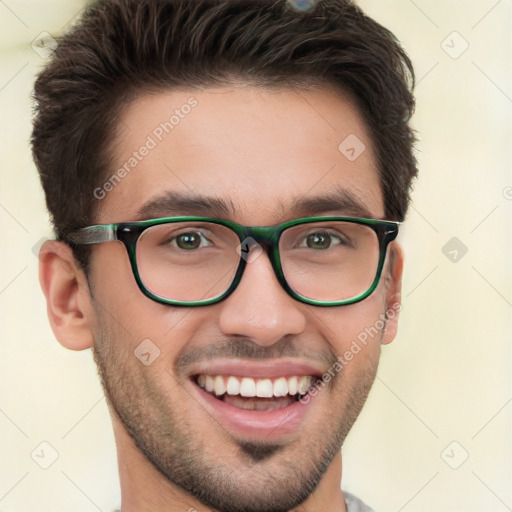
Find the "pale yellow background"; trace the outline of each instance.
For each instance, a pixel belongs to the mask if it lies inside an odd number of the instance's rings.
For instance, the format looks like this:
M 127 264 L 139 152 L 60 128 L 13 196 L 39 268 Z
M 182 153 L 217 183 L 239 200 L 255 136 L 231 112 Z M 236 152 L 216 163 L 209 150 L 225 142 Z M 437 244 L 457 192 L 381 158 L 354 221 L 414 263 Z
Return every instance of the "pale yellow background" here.
M 407 254 L 400 334 L 393 344 L 384 348 L 379 374 L 368 404 L 344 446 L 344 486 L 364 498 L 378 512 L 504 512 L 512 509 L 511 432 L 511 321 L 512 299 L 511 253 L 512 213 L 511 136 L 512 95 L 511 60 L 512 0 L 360 0 L 365 10 L 397 34 L 414 61 L 418 79 L 417 93 L 418 109 L 413 123 L 419 133 L 418 156 L 422 174 L 415 187 L 413 204 L 401 235 Z M 30 122 L 30 93 L 35 73 L 46 63 L 29 45 L 42 31 L 58 36 L 84 4 L 75 0 L 0 0 L 0 146 L 1 150 L 0 217 L 2 239 L 0 258 L 0 512 L 79 512 L 110 511 L 120 503 L 114 445 L 107 409 L 89 352 L 75 353 L 64 350 L 55 340 L 46 319 L 45 304 L 37 280 L 38 261 L 34 253 L 41 238 L 52 236 L 42 194 L 29 150 Z M 40 468 L 30 455 L 45 440 L 59 455 L 48 469 Z M 441 248 L 454 236 L 469 249 L 455 264 L 446 257 Z M 451 469 L 461 459 L 466 452 L 470 455 L 458 469 Z M 457 59 L 451 58 L 466 45 L 470 46 Z

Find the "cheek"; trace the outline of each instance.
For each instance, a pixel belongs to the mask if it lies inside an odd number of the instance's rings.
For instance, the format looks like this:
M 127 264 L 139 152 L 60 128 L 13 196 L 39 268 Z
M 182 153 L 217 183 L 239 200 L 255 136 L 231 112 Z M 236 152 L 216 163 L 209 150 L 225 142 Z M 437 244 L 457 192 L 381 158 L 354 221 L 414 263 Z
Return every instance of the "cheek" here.
M 352 305 L 335 308 L 326 308 L 318 314 L 319 320 L 318 324 L 324 337 L 330 344 L 334 353 L 349 361 L 358 359 L 360 365 L 364 365 L 368 358 L 374 360 L 378 359 L 384 327 L 385 298 L 378 288 L 372 295 L 363 301 Z
M 120 243 L 100 245 L 91 259 L 91 292 L 96 303 L 97 314 L 108 324 L 116 327 L 112 342 L 118 342 L 128 346 L 132 352 L 140 348 L 155 346 L 154 352 L 168 352 L 179 351 L 180 347 L 190 336 L 196 323 L 192 321 L 198 313 L 187 308 L 174 308 L 160 304 L 146 297 L 139 288 L 133 275 L 126 250 Z

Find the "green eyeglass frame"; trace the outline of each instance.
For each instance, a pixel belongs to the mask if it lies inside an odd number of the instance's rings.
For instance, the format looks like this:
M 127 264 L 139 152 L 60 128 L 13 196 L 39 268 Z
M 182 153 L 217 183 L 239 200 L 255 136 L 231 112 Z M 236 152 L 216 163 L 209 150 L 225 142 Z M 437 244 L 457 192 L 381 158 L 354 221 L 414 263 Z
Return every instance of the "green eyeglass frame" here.
M 239 264 L 231 284 L 226 291 L 215 297 L 203 300 L 186 302 L 168 299 L 155 294 L 144 285 L 139 272 L 136 255 L 136 245 L 139 238 L 146 229 L 162 224 L 180 222 L 208 222 L 225 226 L 234 232 L 244 246 L 244 252 L 248 252 L 255 243 L 267 248 L 267 253 L 278 281 L 284 290 L 293 298 L 305 304 L 324 307 L 329 307 L 353 304 L 362 301 L 373 293 L 379 283 L 384 265 L 388 244 L 397 238 L 400 222 L 352 217 L 308 217 L 291 220 L 274 226 L 245 226 L 224 219 L 196 216 L 182 216 L 178 217 L 169 217 L 140 221 L 88 226 L 73 232 L 65 240 L 75 245 L 85 245 L 116 241 L 122 242 L 127 250 L 133 274 L 138 287 L 145 296 L 159 303 L 171 306 L 192 307 L 212 305 L 224 300 L 234 291 L 240 282 L 247 262 L 241 255 Z M 285 230 L 294 226 L 324 221 L 340 221 L 368 226 L 376 233 L 379 244 L 379 254 L 376 274 L 369 288 L 364 292 L 354 297 L 337 301 L 327 301 L 315 300 L 304 296 L 292 289 L 287 282 L 283 272 L 279 250 L 279 240 Z

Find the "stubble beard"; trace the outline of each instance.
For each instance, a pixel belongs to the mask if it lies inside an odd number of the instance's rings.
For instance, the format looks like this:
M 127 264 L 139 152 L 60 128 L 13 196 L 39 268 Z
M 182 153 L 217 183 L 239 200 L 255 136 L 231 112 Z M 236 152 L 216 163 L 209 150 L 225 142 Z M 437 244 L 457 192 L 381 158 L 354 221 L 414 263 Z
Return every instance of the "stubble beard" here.
M 136 378 L 137 372 L 130 371 L 134 363 L 124 364 L 108 340 L 117 339 L 105 332 L 93 347 L 94 358 L 109 406 L 139 449 L 159 472 L 170 482 L 209 507 L 220 512 L 285 512 L 303 503 L 314 490 L 334 457 L 338 452 L 364 404 L 375 378 L 378 361 L 365 368 L 348 388 L 344 382 L 343 370 L 320 393 L 331 392 L 333 408 L 326 411 L 321 424 L 317 424 L 313 435 L 308 435 L 307 445 L 303 438 L 295 442 L 296 448 L 276 443 L 239 442 L 231 437 L 226 451 L 237 456 L 236 466 L 223 463 L 222 457 L 206 457 L 207 445 L 212 440 L 202 438 L 200 433 L 179 412 L 185 406 L 174 403 L 171 410 L 172 396 L 158 384 Z M 218 423 L 211 421 L 212 429 L 219 428 Z M 192 408 L 198 404 L 190 398 Z

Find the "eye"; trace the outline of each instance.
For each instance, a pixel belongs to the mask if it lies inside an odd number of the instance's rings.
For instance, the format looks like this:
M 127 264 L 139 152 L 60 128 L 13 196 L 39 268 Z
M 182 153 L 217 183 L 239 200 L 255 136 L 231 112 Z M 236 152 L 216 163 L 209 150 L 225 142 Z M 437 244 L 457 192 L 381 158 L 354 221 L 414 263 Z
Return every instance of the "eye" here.
M 312 249 L 320 250 L 324 250 L 329 248 L 333 245 L 337 245 L 344 242 L 339 236 L 325 232 L 315 232 L 307 235 L 304 240 L 302 246 Z
M 183 250 L 192 250 L 197 249 L 204 246 L 208 243 L 208 239 L 200 232 L 186 232 L 175 236 L 170 241 L 172 245 L 174 245 Z

